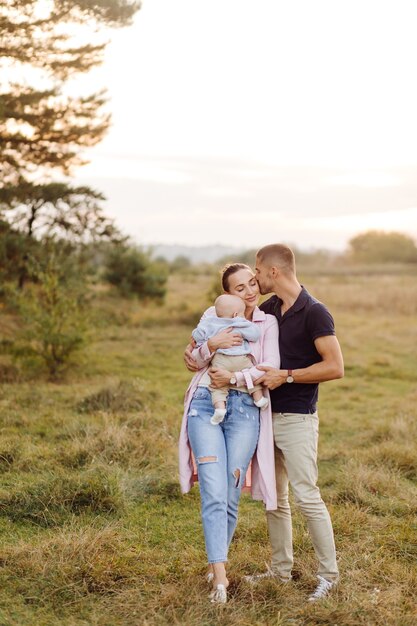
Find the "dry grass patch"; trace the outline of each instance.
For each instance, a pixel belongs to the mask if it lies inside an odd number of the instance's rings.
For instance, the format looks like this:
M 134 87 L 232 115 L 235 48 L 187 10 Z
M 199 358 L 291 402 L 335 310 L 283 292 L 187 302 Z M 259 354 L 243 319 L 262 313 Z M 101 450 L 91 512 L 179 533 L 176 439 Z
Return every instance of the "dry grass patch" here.
M 352 503 L 363 509 L 379 515 L 390 515 L 399 516 L 417 513 L 417 489 L 412 485 L 404 482 L 399 472 L 380 467 L 370 467 L 357 460 L 351 459 L 340 469 L 340 476 L 331 499 L 335 503 Z
M 66 528 L 36 543 L 21 542 L 12 548 L 3 549 L 1 554 L 2 572 L 1 578 L 34 604 L 49 604 L 56 608 L 63 608 L 67 603 L 71 604 L 90 594 L 104 595 L 113 594 L 124 585 L 131 583 L 137 575 L 138 556 L 122 537 L 118 526 L 111 525 L 102 529 L 87 528 L 77 529 Z
M 407 443 L 399 444 L 395 442 L 385 442 L 372 448 L 369 452 L 369 457 L 374 464 L 382 466 L 398 472 L 407 479 L 417 480 L 417 455 L 416 446 L 413 441 L 408 441 Z
M 84 512 L 107 513 L 120 513 L 124 508 L 124 500 L 117 477 L 102 469 L 95 469 L 76 475 L 52 474 L 37 481 L 12 489 L 4 490 L 0 495 L 0 515 L 15 521 L 27 520 L 45 527 L 53 526 L 62 523 L 71 514 L 79 515 Z
M 143 384 L 138 380 L 128 381 L 124 380 L 107 386 L 87 396 L 77 404 L 77 410 L 82 413 L 90 413 L 103 412 L 118 413 L 141 410 L 144 406 L 143 395 Z
M 60 446 L 56 459 L 62 466 L 74 469 L 98 465 L 117 465 L 123 468 L 139 469 L 143 470 L 154 466 L 163 465 L 167 449 L 173 445 L 173 439 L 163 421 L 157 419 L 150 409 L 146 409 L 134 417 L 127 417 L 102 414 L 95 417 L 94 422 L 76 428 Z

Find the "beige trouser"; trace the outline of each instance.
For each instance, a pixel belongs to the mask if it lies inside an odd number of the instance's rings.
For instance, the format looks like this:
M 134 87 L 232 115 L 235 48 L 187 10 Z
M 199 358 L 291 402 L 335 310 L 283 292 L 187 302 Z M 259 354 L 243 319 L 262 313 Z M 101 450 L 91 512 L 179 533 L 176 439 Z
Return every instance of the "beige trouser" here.
M 215 353 L 211 361 L 211 366 L 218 368 L 225 369 L 231 372 L 238 372 L 252 367 L 253 363 L 251 359 L 248 355 L 228 355 L 221 353 Z M 246 386 L 241 387 L 231 386 L 233 387 L 227 386 L 219 388 L 213 388 L 209 386 L 211 393 L 213 405 L 216 402 L 225 402 L 230 388 L 252 394 L 256 391 L 263 389 L 261 385 L 255 385 L 252 389 L 248 390 Z
M 318 574 L 330 581 L 338 580 L 338 571 L 332 525 L 328 511 L 321 497 L 319 489 L 316 484 L 318 475 L 317 462 L 318 432 L 318 414 L 272 413 L 275 445 L 275 463 L 277 487 L 278 507 L 276 511 L 267 511 L 267 520 L 272 552 L 271 569 L 283 578 L 290 578 L 293 562 L 292 529 L 291 512 L 288 500 L 288 483 L 291 486 L 296 504 L 306 518 L 308 528 L 319 564 Z

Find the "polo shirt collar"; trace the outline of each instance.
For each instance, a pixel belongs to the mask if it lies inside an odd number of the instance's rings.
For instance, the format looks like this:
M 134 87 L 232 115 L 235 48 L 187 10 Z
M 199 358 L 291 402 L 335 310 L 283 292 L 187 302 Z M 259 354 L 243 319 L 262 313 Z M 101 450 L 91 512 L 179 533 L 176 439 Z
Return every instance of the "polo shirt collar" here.
M 302 288 L 300 293 L 297 299 L 291 308 L 294 312 L 301 310 L 306 304 L 309 298 L 309 295 L 306 289 L 302 286 L 301 285 Z
M 309 298 L 309 294 L 307 290 L 301 285 L 302 288 L 301 291 L 293 305 L 284 313 L 284 316 L 297 312 L 304 308 Z M 279 305 L 279 310 L 283 302 L 278 296 L 277 298 Z

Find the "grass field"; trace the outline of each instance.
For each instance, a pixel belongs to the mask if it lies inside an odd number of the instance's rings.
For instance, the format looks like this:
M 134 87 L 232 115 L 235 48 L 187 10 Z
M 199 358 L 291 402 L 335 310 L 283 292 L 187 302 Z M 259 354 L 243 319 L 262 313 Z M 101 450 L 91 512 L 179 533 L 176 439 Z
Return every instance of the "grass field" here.
M 315 559 L 302 517 L 294 514 L 295 582 L 285 587 L 270 581 L 248 589 L 242 581 L 243 575 L 262 570 L 270 557 L 263 506 L 243 496 L 237 532 L 230 556 L 230 600 L 225 607 L 213 607 L 207 600 L 204 545 L 200 521 L 198 488 L 181 497 L 177 482 L 177 445 L 184 390 L 190 378 L 182 363 L 182 351 L 201 310 L 207 305 L 205 295 L 212 280 L 210 276 L 172 275 L 165 307 L 117 300 L 103 293 L 97 296 L 94 336 L 80 364 L 59 385 L 11 367 L 7 354 L 0 357 L 1 392 L 0 403 L 0 625 L 38 626 L 223 625 L 249 626 L 254 625 L 413 626 L 417 621 L 416 600 L 417 578 L 417 279 L 412 275 L 361 275 L 304 276 L 305 286 L 332 309 L 345 358 L 345 379 L 321 385 L 320 487 L 333 519 L 341 573 L 341 584 L 331 597 L 312 606 L 305 601 L 315 584 Z M 4 314 L 0 319 L 1 338 L 5 346 L 13 331 L 13 320 Z

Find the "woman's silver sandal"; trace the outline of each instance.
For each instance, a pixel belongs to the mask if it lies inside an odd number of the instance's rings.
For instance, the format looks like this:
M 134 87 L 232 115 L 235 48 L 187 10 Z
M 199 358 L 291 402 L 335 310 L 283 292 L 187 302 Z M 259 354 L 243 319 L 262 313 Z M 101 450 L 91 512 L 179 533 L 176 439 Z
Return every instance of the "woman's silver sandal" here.
M 206 576 L 207 583 L 209 583 L 209 584 L 213 581 L 214 577 L 214 573 L 212 572 L 208 572 Z
M 209 596 L 210 599 L 212 603 L 225 604 L 227 601 L 227 590 L 224 584 L 218 584 L 216 587 Z

